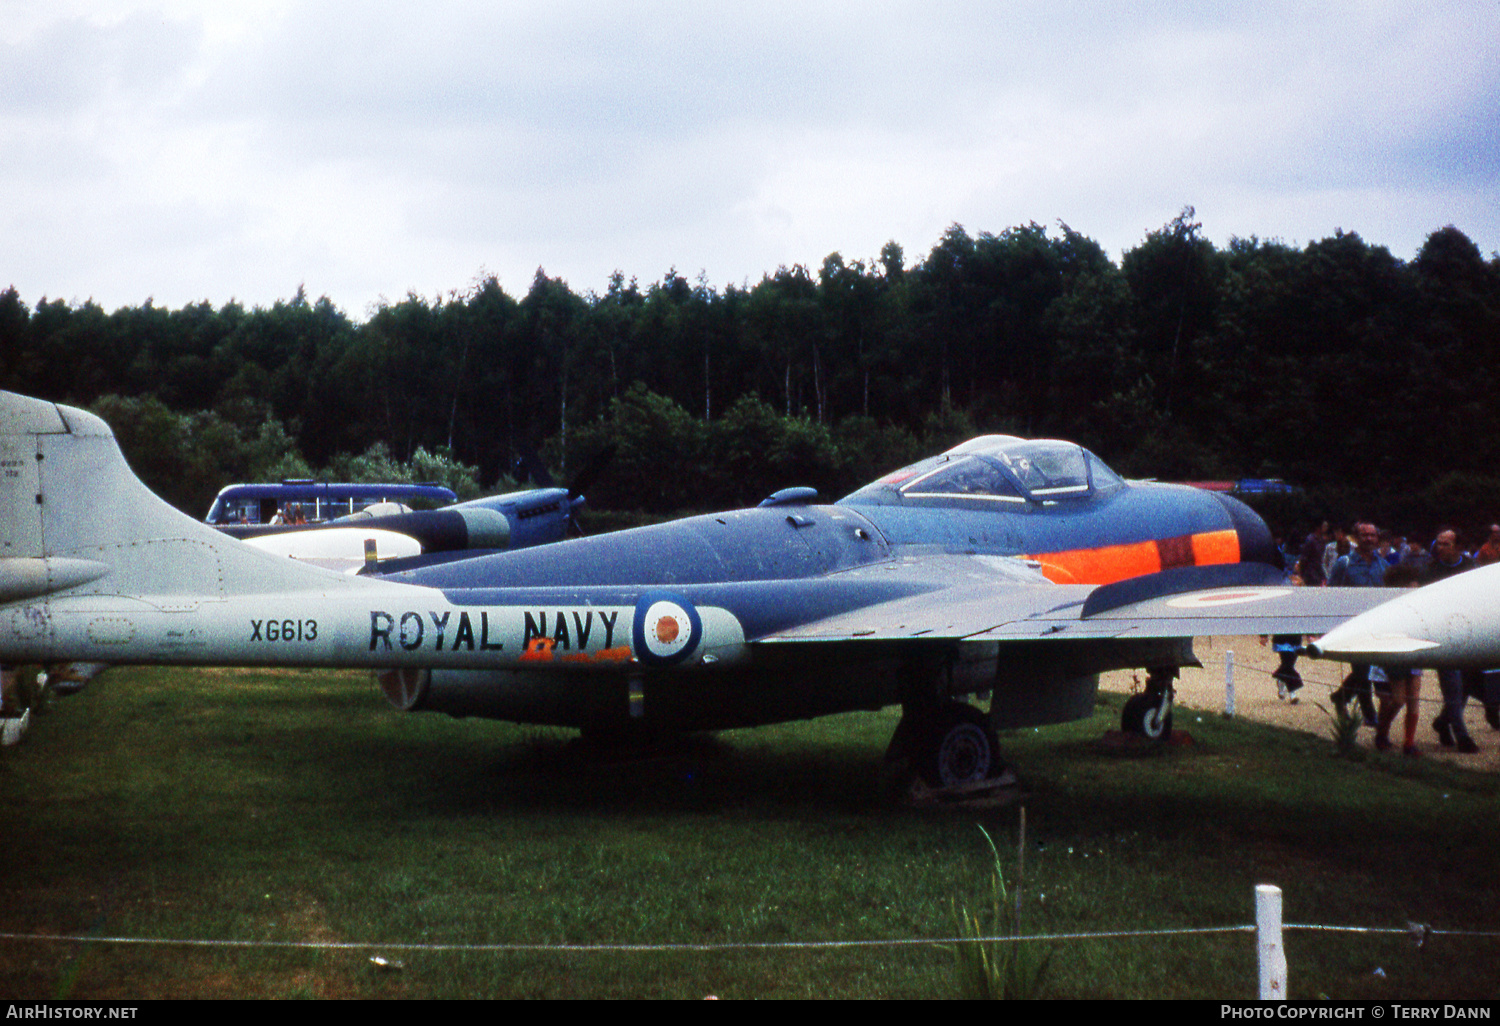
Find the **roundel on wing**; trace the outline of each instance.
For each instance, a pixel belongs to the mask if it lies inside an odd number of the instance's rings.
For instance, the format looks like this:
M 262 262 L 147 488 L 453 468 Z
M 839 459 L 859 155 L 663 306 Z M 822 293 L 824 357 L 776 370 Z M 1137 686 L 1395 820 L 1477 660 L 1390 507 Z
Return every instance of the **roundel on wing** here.
M 1290 594 L 1290 589 L 1273 587 L 1262 587 L 1231 590 L 1219 590 L 1182 596 L 1168 601 L 1167 606 L 1184 609 L 1207 608 L 1261 601 Z
M 633 629 L 633 647 L 638 660 L 649 665 L 670 665 L 686 659 L 698 646 L 702 633 L 701 619 L 695 607 L 684 597 L 670 593 L 655 592 L 643 595 L 636 605 Z

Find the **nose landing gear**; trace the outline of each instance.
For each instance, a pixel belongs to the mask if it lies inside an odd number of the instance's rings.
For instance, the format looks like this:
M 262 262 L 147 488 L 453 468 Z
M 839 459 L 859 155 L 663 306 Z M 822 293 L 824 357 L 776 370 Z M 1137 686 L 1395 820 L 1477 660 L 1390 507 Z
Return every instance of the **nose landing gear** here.
M 1125 703 L 1121 719 L 1121 729 L 1123 733 L 1138 735 L 1154 741 L 1164 741 L 1170 738 L 1172 729 L 1172 705 L 1174 694 L 1172 682 L 1178 675 L 1178 667 L 1149 669 L 1144 692 L 1132 696 Z

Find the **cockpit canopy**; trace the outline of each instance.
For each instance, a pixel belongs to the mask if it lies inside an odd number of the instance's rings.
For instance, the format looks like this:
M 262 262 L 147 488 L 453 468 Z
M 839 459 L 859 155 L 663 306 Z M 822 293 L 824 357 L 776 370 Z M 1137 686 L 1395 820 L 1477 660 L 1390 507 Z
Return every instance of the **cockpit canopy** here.
M 1006 435 L 987 435 L 971 439 L 942 454 L 901 469 L 840 500 L 846 504 L 913 505 L 952 505 L 981 509 L 985 504 L 1052 505 L 1061 501 L 1085 499 L 1121 488 L 1125 482 L 1097 457 L 1074 443 L 1056 440 L 1028 440 Z

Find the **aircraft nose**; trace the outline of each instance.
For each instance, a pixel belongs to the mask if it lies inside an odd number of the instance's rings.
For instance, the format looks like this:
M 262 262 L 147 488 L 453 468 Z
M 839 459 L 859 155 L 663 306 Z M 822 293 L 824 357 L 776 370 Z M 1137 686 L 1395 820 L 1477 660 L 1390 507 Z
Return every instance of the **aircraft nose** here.
M 1266 524 L 1251 508 L 1233 497 L 1220 493 L 1210 493 L 1226 508 L 1237 535 L 1241 562 L 1255 562 L 1267 564 L 1278 569 L 1283 569 L 1283 561 Z

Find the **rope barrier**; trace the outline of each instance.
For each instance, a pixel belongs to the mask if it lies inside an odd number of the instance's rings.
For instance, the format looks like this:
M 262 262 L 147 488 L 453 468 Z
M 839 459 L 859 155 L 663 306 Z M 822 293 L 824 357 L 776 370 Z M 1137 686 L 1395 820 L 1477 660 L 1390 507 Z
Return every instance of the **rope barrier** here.
M 948 945 L 976 943 L 1006 943 L 1254 932 L 1254 926 L 1194 928 L 988 937 L 909 938 L 817 941 L 665 943 L 661 944 L 556 944 L 532 943 L 466 944 L 226 940 L 163 938 L 107 937 L 0 933 L 0 940 L 96 943 L 165 946 L 316 949 L 321 950 L 369 950 L 419 952 L 461 951 L 502 953 L 541 952 L 581 953 L 825 949 Z
M 812 941 L 664 943 L 653 944 L 627 943 L 569 944 L 527 943 L 468 944 L 191 939 L 187 938 L 100 937 L 81 935 L 0 933 L 0 941 L 40 942 L 226 948 L 295 949 L 363 951 L 515 953 L 596 953 L 759 950 L 796 950 L 926 946 L 984 943 L 1048 942 L 1245 933 L 1256 933 L 1255 924 L 1233 926 L 1040 934 L 1016 936 L 912 938 Z M 1406 927 L 1368 927 L 1313 924 L 1285 924 L 1281 929 L 1378 935 L 1435 936 L 1470 938 L 1500 938 L 1500 932 L 1444 930 L 1418 925 Z
M 1332 683 L 1316 679 L 1310 679 L 1308 674 L 1299 670 L 1299 674 L 1302 678 L 1304 687 L 1308 686 L 1322 688 L 1330 693 L 1338 690 L 1342 685 L 1342 680 L 1336 683 Z M 1237 661 L 1234 666 L 1235 674 L 1255 674 L 1264 677 L 1273 677 L 1274 671 L 1266 670 L 1260 667 L 1242 664 Z M 1418 697 L 1418 704 L 1441 707 L 1443 703 L 1442 697 Z M 1379 683 L 1371 681 L 1375 697 L 1379 697 Z
M 1291 930 L 1376 934 L 1391 934 L 1413 936 L 1420 933 L 1426 936 L 1444 936 L 1474 938 L 1500 938 L 1500 931 L 1463 931 L 1435 929 L 1418 924 L 1404 928 L 1391 927 L 1387 928 L 1324 925 L 1310 924 L 1285 924 L 1282 929 Z

